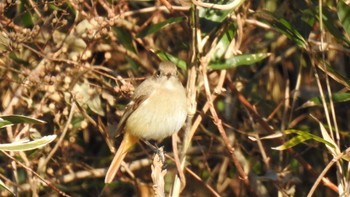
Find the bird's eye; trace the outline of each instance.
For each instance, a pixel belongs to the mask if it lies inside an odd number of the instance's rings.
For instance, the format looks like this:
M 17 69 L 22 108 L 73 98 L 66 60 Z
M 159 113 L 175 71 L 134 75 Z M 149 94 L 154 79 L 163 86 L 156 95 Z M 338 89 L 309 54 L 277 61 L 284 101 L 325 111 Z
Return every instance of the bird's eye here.
M 161 71 L 159 70 L 157 70 L 156 75 L 158 77 L 160 77 L 161 73 Z

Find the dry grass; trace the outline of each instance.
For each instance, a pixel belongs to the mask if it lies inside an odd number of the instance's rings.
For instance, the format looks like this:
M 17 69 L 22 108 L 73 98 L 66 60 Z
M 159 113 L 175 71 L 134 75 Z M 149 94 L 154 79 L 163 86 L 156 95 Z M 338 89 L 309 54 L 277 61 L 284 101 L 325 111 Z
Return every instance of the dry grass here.
M 0 179 L 19 196 L 53 196 L 58 194 L 70 196 L 147 196 L 153 194 L 150 162 L 153 154 L 150 148 L 141 143 L 128 155 L 123 169 L 118 175 L 118 181 L 107 187 L 103 182 L 105 171 L 112 157 L 111 151 L 118 145 L 118 138 L 114 140 L 114 129 L 136 85 L 147 76 L 153 73 L 158 62 L 166 57 L 160 54 L 171 54 L 181 67 L 182 80 L 187 86 L 189 102 L 189 119 L 179 137 L 175 154 L 179 155 L 177 167 L 182 165 L 183 173 L 178 175 L 170 138 L 163 142 L 167 156 L 167 173 L 165 177 L 165 192 L 177 196 L 278 196 L 306 196 L 318 178 L 324 186 L 315 184 L 315 196 L 335 196 L 337 192 L 350 194 L 347 161 L 338 156 L 349 146 L 348 101 L 349 79 L 349 44 L 344 23 L 337 18 L 337 6 L 330 3 L 319 10 L 309 1 L 301 2 L 283 1 L 276 5 L 273 1 L 246 1 L 238 5 L 235 12 L 225 10 L 234 4 L 219 3 L 209 6 L 207 2 L 195 1 L 196 5 L 178 3 L 174 1 L 108 1 L 104 0 L 92 1 L 17 1 L 0 2 L 0 115 L 19 114 L 47 121 L 44 125 L 21 124 L 0 129 L 0 143 L 8 143 L 28 136 L 30 132 L 38 132 L 42 135 L 57 134 L 57 140 L 41 149 L 27 152 L 7 152 L 17 163 L 2 153 L 0 157 Z M 327 148 L 324 143 L 311 140 L 296 143 L 293 148 L 282 151 L 270 149 L 283 144 L 296 135 L 282 135 L 266 140 L 269 135 L 281 134 L 290 129 L 311 133 L 333 143 L 334 147 Z M 235 66 L 225 69 L 213 70 L 213 63 L 223 62 L 240 54 L 269 54 L 268 58 L 255 61 L 247 66 Z M 310 107 L 302 104 L 319 95 L 319 105 Z M 324 24 L 317 21 L 321 12 L 330 17 Z M 289 30 L 278 18 L 283 18 L 292 25 Z M 341 98 L 329 99 L 328 95 L 341 94 Z M 8 192 L 2 190 L 0 196 L 10 196 Z M 294 30 L 300 33 L 305 40 L 298 38 Z M 327 179 L 318 176 L 324 170 Z M 269 10 L 274 16 L 266 14 L 263 10 Z M 47 186 L 41 179 L 51 184 Z M 162 27 L 154 25 L 164 23 Z

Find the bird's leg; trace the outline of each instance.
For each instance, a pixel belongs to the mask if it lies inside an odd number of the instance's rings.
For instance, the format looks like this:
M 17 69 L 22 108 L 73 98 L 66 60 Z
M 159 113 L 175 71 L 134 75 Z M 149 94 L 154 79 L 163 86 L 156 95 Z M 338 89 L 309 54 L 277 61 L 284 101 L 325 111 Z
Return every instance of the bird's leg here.
M 145 144 L 151 148 L 153 152 L 159 156 L 160 160 L 163 164 L 164 167 L 165 164 L 165 159 L 163 147 L 158 147 L 157 143 L 154 144 L 154 145 L 147 140 L 142 140 Z

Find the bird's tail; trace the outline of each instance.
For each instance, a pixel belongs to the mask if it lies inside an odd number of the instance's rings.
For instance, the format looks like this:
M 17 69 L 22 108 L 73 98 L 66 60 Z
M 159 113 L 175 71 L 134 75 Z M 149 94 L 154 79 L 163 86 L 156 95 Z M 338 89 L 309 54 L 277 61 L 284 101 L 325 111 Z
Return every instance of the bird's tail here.
M 105 178 L 105 183 L 109 184 L 110 183 L 112 182 L 115 176 L 119 169 L 121 164 L 129 150 L 138 140 L 138 138 L 130 134 L 126 133 L 125 133 L 122 141 L 115 155 L 107 172 Z

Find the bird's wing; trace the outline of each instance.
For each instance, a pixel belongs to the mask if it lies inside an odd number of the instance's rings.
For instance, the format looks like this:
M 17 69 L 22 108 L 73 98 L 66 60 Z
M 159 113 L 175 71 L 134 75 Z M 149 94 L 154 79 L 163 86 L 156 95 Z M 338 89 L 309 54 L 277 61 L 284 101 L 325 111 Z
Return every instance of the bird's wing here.
M 116 132 L 116 136 L 118 136 L 123 133 L 124 128 L 127 120 L 132 113 L 146 100 L 147 96 L 145 95 L 140 95 L 136 97 L 126 106 L 126 107 L 125 111 L 117 126 Z

